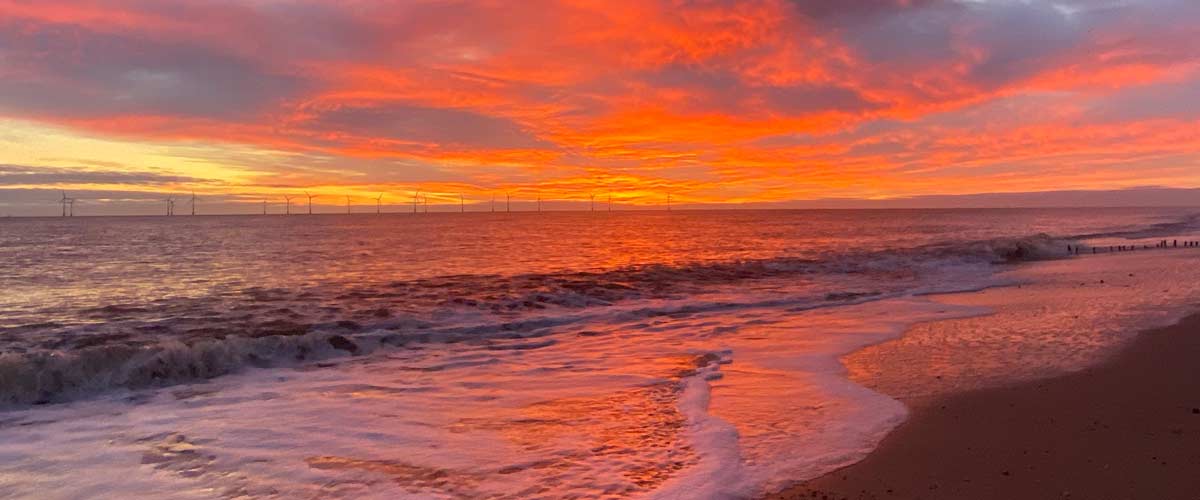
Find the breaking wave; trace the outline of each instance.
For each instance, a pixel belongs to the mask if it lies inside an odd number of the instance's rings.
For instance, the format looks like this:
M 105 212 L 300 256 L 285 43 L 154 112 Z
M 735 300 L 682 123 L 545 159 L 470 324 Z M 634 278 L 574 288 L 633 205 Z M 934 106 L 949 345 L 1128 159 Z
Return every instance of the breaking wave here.
M 391 283 L 378 288 L 327 284 L 299 290 L 249 288 L 215 297 L 179 298 L 142 304 L 113 304 L 86 311 L 80 324 L 41 323 L 0 328 L 7 347 L 0 357 L 0 402 L 17 405 L 58 402 L 117 388 L 141 388 L 207 379 L 250 367 L 284 366 L 342 356 L 367 355 L 381 346 L 402 346 L 415 343 L 521 339 L 550 335 L 563 325 L 593 321 L 606 313 L 622 319 L 702 312 L 731 307 L 785 307 L 789 310 L 857 303 L 907 293 L 929 292 L 955 286 L 939 273 L 949 268 L 966 269 L 973 275 L 987 277 L 994 265 L 1066 257 L 1073 241 L 1040 234 L 1029 237 L 946 244 L 869 252 L 828 254 L 815 258 L 779 258 L 670 265 L 641 265 L 606 271 L 518 275 L 464 275 Z M 760 293 L 741 300 L 705 299 L 705 294 L 768 278 L 788 284 L 787 293 Z M 553 342 L 543 343 L 497 348 L 537 348 Z

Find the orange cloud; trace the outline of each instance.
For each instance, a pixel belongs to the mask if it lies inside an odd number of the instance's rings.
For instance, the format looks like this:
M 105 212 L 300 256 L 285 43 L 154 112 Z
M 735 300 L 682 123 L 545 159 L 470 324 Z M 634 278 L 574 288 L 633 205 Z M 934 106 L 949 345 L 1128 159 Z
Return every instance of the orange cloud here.
M 1200 94 L 1200 52 L 1195 45 L 1200 7 L 1170 2 L 1064 9 L 1045 1 L 1011 3 L 874 1 L 852 3 L 729 0 L 622 2 L 575 0 L 520 2 L 332 2 L 309 0 L 285 4 L 187 0 L 80 0 L 64 3 L 0 0 L 0 119 L 65 126 L 79 134 L 135 143 L 201 145 L 216 162 L 247 173 L 228 192 L 254 190 L 252 182 L 326 190 L 342 188 L 409 191 L 421 185 L 435 196 L 512 190 L 582 200 L 599 190 L 615 191 L 632 203 L 654 203 L 665 191 L 694 202 L 763 201 L 841 196 L 870 198 L 938 193 L 1109 187 L 1145 184 L 1200 185 L 1197 130 Z M 218 153 L 224 148 L 262 151 L 260 155 Z

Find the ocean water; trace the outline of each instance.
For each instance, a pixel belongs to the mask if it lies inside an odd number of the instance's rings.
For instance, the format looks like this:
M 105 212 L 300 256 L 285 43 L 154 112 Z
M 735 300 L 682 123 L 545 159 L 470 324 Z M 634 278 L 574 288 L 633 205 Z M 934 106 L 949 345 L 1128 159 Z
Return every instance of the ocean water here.
M 54 498 L 153 496 L 171 498 L 271 497 L 286 498 L 743 498 L 847 465 L 865 456 L 907 413 L 899 398 L 962 389 L 1075 369 L 1102 358 L 1144 325 L 1168 323 L 1200 303 L 1200 249 L 1174 248 L 1107 253 L 1108 245 L 1152 246 L 1162 240 L 1200 240 L 1200 211 L 1181 209 L 721 211 L 3 219 L 0 227 L 0 496 Z

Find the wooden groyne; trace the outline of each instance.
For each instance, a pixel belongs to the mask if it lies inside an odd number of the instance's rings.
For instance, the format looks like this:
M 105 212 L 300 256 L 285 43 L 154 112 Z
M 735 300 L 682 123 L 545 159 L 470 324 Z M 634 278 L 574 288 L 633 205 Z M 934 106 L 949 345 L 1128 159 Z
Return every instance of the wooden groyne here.
M 1162 249 L 1173 248 L 1200 248 L 1200 241 L 1172 239 L 1170 240 L 1160 240 L 1153 245 L 1145 244 L 1116 245 L 1102 246 L 1067 245 L 1067 251 L 1069 255 L 1094 254 L 1128 252 L 1142 250 Z

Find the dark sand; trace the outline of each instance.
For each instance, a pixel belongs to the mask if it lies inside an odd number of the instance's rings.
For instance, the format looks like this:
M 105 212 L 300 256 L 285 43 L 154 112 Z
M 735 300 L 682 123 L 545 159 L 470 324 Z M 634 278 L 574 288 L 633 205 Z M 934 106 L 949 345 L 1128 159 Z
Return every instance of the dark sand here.
M 1200 499 L 1200 314 L 1171 327 L 1143 333 L 1113 358 L 1091 369 L 1053 379 L 951 395 L 926 401 L 906 401 L 913 410 L 909 419 L 884 440 L 880 447 L 863 461 L 768 498 L 1017 500 L 1028 499 Z

